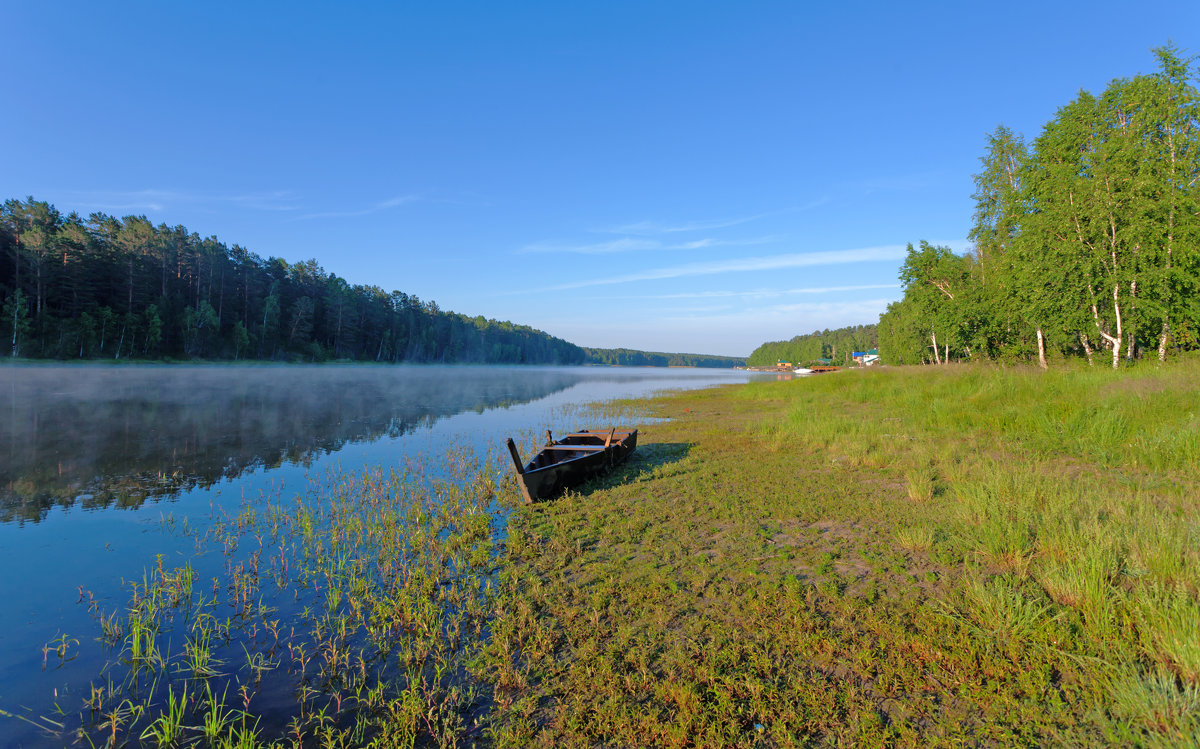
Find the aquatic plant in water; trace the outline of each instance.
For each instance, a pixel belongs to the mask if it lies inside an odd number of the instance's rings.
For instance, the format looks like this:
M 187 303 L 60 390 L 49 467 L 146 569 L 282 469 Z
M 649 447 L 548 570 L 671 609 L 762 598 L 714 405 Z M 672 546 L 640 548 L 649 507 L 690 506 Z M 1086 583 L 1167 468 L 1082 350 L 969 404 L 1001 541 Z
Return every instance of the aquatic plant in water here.
M 514 485 L 501 481 L 496 463 L 455 448 L 432 471 L 415 462 L 387 472 L 380 469 L 329 474 L 290 499 L 281 493 L 246 499 L 235 515 L 214 511 L 208 527 L 194 530 L 197 551 L 220 553 L 224 575 L 201 586 L 190 562 L 174 569 L 159 561 L 129 588 L 128 602 L 115 613 L 94 609 L 101 636 L 97 641 L 115 654 L 74 728 L 84 742 L 114 744 L 131 735 L 159 745 L 196 741 L 225 746 L 251 746 L 263 741 L 358 743 L 384 734 L 404 745 L 424 736 L 436 740 L 469 733 L 487 698 L 487 689 L 470 674 L 469 661 L 486 631 L 497 544 Z

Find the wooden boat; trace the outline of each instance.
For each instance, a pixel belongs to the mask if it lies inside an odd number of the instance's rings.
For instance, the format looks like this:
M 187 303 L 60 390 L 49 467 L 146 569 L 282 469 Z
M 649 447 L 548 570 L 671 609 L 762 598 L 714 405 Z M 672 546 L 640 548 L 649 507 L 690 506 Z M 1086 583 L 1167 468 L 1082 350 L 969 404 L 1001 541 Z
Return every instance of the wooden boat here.
M 596 474 L 603 472 L 623 462 L 636 448 L 637 430 L 623 430 L 614 428 L 609 430 L 581 431 L 569 434 L 555 441 L 550 432 L 546 431 L 546 446 L 527 464 L 523 464 L 513 440 L 509 437 L 507 444 L 514 463 L 519 485 L 527 502 L 550 498 Z

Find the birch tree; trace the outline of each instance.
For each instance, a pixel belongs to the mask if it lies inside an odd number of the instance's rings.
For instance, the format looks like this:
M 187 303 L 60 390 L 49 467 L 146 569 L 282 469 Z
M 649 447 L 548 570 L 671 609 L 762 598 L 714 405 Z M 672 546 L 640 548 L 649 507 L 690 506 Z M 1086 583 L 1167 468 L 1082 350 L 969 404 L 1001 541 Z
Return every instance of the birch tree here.
M 1148 237 L 1154 259 L 1154 279 L 1148 306 L 1159 318 L 1157 333 L 1157 357 L 1161 361 L 1165 360 L 1173 325 L 1188 327 L 1187 301 L 1196 294 L 1200 269 L 1197 247 L 1200 236 L 1200 184 L 1200 98 L 1191 82 L 1195 76 L 1194 59 L 1184 58 L 1173 45 L 1154 50 L 1159 62 L 1159 71 L 1143 81 L 1144 136 L 1147 153 L 1141 164 L 1141 178 L 1150 185 L 1150 213 L 1146 218 L 1153 228 Z
M 980 160 L 983 169 L 974 178 L 976 188 L 974 222 L 969 238 L 974 244 L 975 271 L 981 335 L 977 336 L 977 345 L 993 356 L 1012 344 L 1014 337 L 1019 337 L 1028 305 L 1028 293 L 1014 282 L 1014 266 L 1022 261 L 1016 246 L 1021 238 L 1021 222 L 1025 215 L 1023 184 L 1029 161 L 1029 150 L 1022 137 L 1002 125 L 988 136 L 987 152 Z M 1044 348 L 1039 345 L 1039 361 L 1045 366 Z
M 963 295 L 968 289 L 970 281 L 969 259 L 955 255 L 948 247 L 932 245 L 922 240 L 917 249 L 910 243 L 907 248 L 907 256 L 900 272 L 900 279 L 905 285 L 905 299 L 912 302 L 925 325 L 933 361 L 939 364 L 949 362 L 951 346 L 956 352 L 965 353 L 963 333 L 965 329 Z

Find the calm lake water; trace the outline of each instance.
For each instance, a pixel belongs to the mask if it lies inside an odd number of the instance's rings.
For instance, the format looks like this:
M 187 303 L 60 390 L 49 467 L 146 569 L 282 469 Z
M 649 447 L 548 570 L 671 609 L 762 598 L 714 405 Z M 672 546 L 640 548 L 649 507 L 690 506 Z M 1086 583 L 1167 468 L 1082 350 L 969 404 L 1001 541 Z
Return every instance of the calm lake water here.
M 0 366 L 0 565 L 9 573 L 0 578 L 0 746 L 61 745 L 64 740 L 33 725 L 57 710 L 75 714 L 104 663 L 97 624 L 80 598 L 83 590 L 112 610 L 124 600 L 126 586 L 163 557 L 172 565 L 193 564 L 202 572 L 205 564 L 189 535 L 176 529 L 202 527 L 220 509 L 235 512 L 244 497 L 265 493 L 302 493 L 310 478 L 337 469 L 398 466 L 413 460 L 435 464 L 451 445 L 465 446 L 484 454 L 508 437 L 603 425 L 577 423 L 579 407 L 587 403 L 775 376 L 725 370 L 640 368 L 291 366 L 27 366 Z M 67 643 L 65 659 L 45 652 L 46 644 Z

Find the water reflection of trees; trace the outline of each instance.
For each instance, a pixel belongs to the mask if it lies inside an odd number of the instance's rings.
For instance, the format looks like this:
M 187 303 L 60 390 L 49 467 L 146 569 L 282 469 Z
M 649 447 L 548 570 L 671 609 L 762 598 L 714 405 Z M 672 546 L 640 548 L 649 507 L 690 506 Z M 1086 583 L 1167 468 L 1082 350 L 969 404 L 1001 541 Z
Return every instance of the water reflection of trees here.
M 0 367 L 0 522 L 40 520 L 53 506 L 130 507 L 237 476 L 249 469 L 292 463 L 309 464 L 318 454 L 335 452 L 348 443 L 402 435 L 449 415 L 533 400 L 576 384 L 580 376 L 567 371 L 518 368 L 323 366 L 319 367 L 65 366 Z

